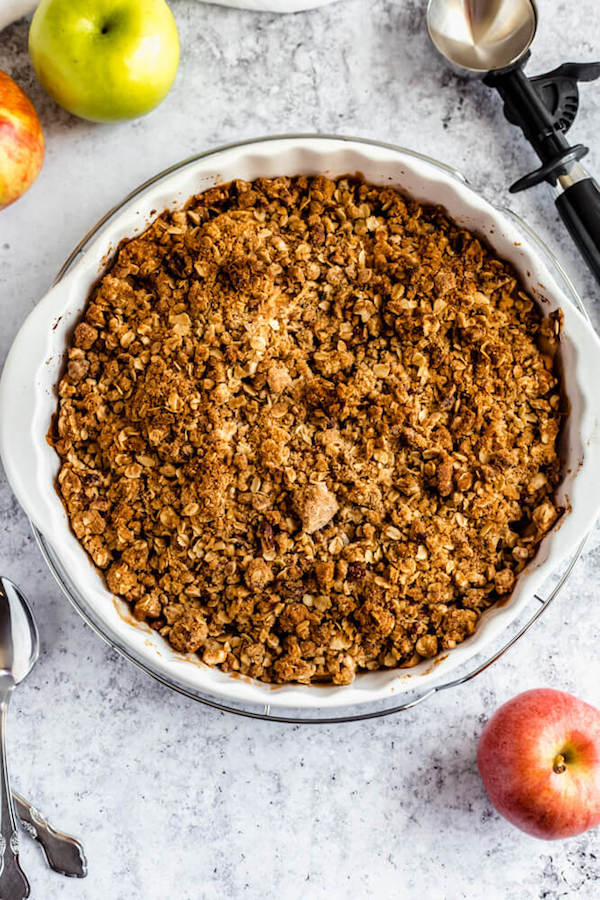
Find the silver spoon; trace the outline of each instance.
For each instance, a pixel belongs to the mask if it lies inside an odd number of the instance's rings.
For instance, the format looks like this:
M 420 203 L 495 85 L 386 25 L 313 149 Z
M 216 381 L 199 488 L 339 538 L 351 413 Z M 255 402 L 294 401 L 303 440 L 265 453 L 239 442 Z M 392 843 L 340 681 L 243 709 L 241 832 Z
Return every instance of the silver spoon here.
M 50 867 L 62 875 L 84 878 L 87 873 L 87 861 L 81 844 L 73 837 L 54 829 L 38 811 L 15 792 L 11 797 L 5 755 L 5 721 L 8 704 L 14 686 L 24 679 L 38 659 L 39 641 L 36 625 L 24 595 L 10 579 L 0 576 L 0 828 L 0 899 L 21 900 L 29 895 L 29 884 L 19 865 L 15 809 L 24 828 L 30 836 L 39 842 Z
M 5 900 L 22 900 L 30 895 L 30 885 L 19 864 L 17 822 L 10 786 L 6 755 L 5 735 L 7 710 L 13 688 L 29 674 L 38 657 L 39 651 L 39 641 L 37 629 L 32 614 L 24 597 L 16 586 L 7 578 L 0 577 L 0 899 Z

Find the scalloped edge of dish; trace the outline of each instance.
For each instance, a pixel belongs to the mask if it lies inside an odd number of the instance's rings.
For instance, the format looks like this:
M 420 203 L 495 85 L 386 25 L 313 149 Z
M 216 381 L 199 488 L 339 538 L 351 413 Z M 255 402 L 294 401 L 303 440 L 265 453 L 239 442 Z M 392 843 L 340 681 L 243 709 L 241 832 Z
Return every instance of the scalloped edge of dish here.
M 141 186 L 93 229 L 68 274 L 40 301 L 21 328 L 6 361 L 0 385 L 0 453 L 9 481 L 20 503 L 74 577 L 83 607 L 92 608 L 111 644 L 123 644 L 137 660 L 185 687 L 234 702 L 298 708 L 329 708 L 367 703 L 433 683 L 473 657 L 492 641 L 516 618 L 547 576 L 571 553 L 593 524 L 600 508 L 600 490 L 593 473 L 600 460 L 600 405 L 593 386 L 600 383 L 600 340 L 558 286 L 540 255 L 540 248 L 529 244 L 511 220 L 472 189 L 449 166 L 404 149 L 365 140 L 316 136 L 283 137 L 247 142 L 212 151 L 179 164 Z M 126 603 L 114 599 L 69 528 L 66 514 L 53 485 L 59 459 L 44 439 L 56 404 L 55 386 L 68 336 L 87 300 L 89 289 L 105 268 L 108 256 L 123 239 L 141 232 L 156 213 L 182 204 L 192 195 L 231 178 L 283 174 L 344 174 L 359 171 L 372 183 L 390 184 L 424 202 L 443 205 L 453 219 L 481 236 L 518 271 L 525 285 L 548 312 L 560 306 L 565 316 L 561 353 L 571 411 L 564 434 L 565 476 L 558 497 L 570 510 L 543 542 L 508 600 L 485 612 L 474 635 L 453 650 L 408 670 L 392 669 L 360 674 L 350 686 L 268 685 L 244 676 L 225 674 L 202 663 L 197 657 L 181 657 L 156 632 L 132 619 Z

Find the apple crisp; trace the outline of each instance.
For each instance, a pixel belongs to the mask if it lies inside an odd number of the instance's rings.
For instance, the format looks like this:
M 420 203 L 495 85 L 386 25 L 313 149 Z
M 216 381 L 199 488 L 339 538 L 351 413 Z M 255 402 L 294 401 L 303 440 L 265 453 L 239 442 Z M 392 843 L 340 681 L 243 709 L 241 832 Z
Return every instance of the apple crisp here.
M 391 188 L 369 186 L 361 178 L 282 177 L 221 185 L 191 199 L 184 210 L 162 213 L 143 234 L 121 245 L 109 269 L 93 289 L 73 336 L 49 440 L 61 457 L 58 485 L 73 531 L 104 577 L 110 591 L 131 604 L 134 616 L 160 632 L 177 651 L 197 653 L 206 664 L 271 682 L 350 682 L 361 671 L 413 665 L 452 648 L 472 634 L 483 611 L 511 593 L 517 577 L 561 512 L 553 498 L 561 476 L 557 444 L 561 420 L 561 394 L 556 362 L 561 314 L 544 317 L 509 265 L 438 208 L 425 208 Z

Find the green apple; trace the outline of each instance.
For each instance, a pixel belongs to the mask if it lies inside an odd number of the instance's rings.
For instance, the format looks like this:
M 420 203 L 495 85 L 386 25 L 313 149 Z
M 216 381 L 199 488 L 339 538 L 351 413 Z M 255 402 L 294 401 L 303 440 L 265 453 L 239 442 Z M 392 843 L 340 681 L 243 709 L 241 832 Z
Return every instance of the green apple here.
M 54 100 L 73 114 L 94 121 L 105 122 L 135 118 L 146 114 L 163 100 L 171 88 L 179 63 L 179 42 L 177 29 L 172 13 L 164 0 L 41 0 L 32 20 L 29 35 L 29 51 L 34 68 L 42 85 Z

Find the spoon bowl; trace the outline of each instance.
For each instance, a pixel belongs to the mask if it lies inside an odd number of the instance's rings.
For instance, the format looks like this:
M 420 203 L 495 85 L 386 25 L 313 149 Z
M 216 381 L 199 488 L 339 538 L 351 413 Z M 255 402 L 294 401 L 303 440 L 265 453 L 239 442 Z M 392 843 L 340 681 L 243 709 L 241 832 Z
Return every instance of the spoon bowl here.
M 7 673 L 11 675 L 15 684 L 19 684 L 30 672 L 39 656 L 39 634 L 31 610 L 25 597 L 19 588 L 8 578 L 0 575 L 0 673 Z
M 504 68 L 519 60 L 529 49 L 537 30 L 537 9 L 533 0 L 429 0 L 426 16 L 428 30 L 432 41 L 439 52 L 449 61 L 460 68 L 479 73 Z

